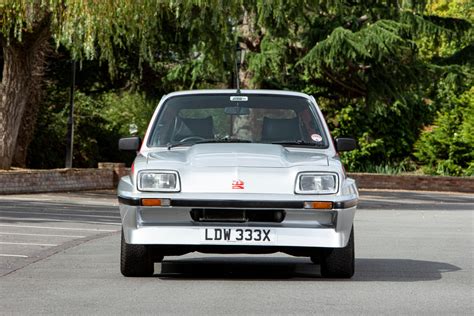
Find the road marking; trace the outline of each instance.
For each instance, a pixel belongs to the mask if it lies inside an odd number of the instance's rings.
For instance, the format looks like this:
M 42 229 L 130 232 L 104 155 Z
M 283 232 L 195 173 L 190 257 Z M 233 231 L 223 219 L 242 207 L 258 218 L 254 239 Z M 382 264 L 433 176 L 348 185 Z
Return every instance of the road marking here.
M 4 196 L 0 196 L 0 202 L 30 202 L 32 201 L 36 203 L 47 204 L 53 204 L 57 205 L 61 204 L 74 205 L 78 205 L 103 206 L 118 206 L 119 204 L 117 198 L 106 200 L 105 199 L 92 201 L 89 199 L 74 200 L 74 198 L 63 197 L 59 197 L 52 199 L 41 199 L 37 197 L 29 197 L 21 198 L 14 196 L 10 196 L 6 195 Z
M 21 255 L 7 254 L 0 254 L 0 257 L 16 257 L 27 258 L 29 257 L 25 255 Z
M 3 219 L 11 220 L 12 218 L 16 220 L 17 221 L 39 221 L 44 222 L 45 220 L 53 222 L 65 222 L 72 223 L 70 222 L 83 223 L 93 224 L 108 225 L 121 225 L 121 223 L 107 222 L 86 221 L 65 220 L 47 218 L 43 218 L 27 217 L 21 218 L 10 216 L 11 217 L 6 216 L 2 216 L 1 215 L 0 220 Z
M 86 231 L 105 232 L 114 232 L 119 230 L 96 229 L 80 228 L 71 228 L 59 227 L 39 226 L 22 225 L 4 224 L 0 224 L 0 226 L 5 227 L 12 227 L 29 228 L 48 229 L 63 230 L 67 230 Z
M 22 209 L 22 212 L 28 212 L 29 209 L 32 209 L 37 210 L 43 208 L 52 211 L 51 209 L 51 205 L 44 205 L 40 207 L 36 206 L 38 205 L 28 206 L 8 205 L 4 205 L 0 204 L 1 208 L 6 210 L 7 209 L 11 209 L 18 210 L 19 208 Z M 94 211 L 86 210 L 74 210 L 74 212 L 89 213 L 108 213 L 117 214 L 118 212 L 118 206 L 117 208 L 108 210 L 92 210 Z M 54 206 L 54 210 L 70 210 L 70 205 L 52 205 L 53 208 Z M 79 205 L 83 207 L 84 207 L 84 204 Z
M 11 245 L 23 245 L 40 246 L 59 246 L 56 244 L 47 244 L 31 243 L 25 243 L 9 242 L 0 242 L 0 244 Z
M 120 219 L 119 215 L 114 216 L 102 215 L 87 215 L 79 214 L 59 213 L 54 213 L 40 212 L 20 211 L 0 211 L 0 214 L 5 213 L 12 213 L 31 214 L 47 215 L 60 216 L 65 216 L 84 217 L 90 217 L 105 218 L 109 218 Z
M 32 236 L 51 237 L 57 237 L 76 238 L 83 238 L 87 236 L 64 235 L 60 235 L 42 234 L 37 234 L 19 233 L 14 233 L 4 232 L 0 232 L 0 235 L 13 235 L 28 236 Z

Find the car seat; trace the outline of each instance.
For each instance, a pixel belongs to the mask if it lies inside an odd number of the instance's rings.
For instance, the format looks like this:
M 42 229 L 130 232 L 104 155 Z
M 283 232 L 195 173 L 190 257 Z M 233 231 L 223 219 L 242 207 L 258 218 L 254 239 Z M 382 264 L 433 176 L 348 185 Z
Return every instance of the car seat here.
M 184 118 L 178 117 L 176 118 L 174 134 L 172 138 L 173 141 L 180 141 L 186 138 L 193 136 L 200 137 L 204 139 L 213 139 L 214 135 L 213 118 L 210 116 L 205 118 Z
M 301 134 L 298 117 L 293 118 L 289 119 L 279 119 L 264 117 L 263 119 L 262 134 L 261 141 L 269 143 L 273 142 L 282 141 L 294 141 L 302 139 Z

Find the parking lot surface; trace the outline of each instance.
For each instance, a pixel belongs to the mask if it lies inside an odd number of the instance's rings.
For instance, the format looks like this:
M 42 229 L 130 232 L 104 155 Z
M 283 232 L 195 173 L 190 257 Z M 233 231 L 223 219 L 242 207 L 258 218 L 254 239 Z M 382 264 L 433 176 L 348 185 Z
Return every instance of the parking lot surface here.
M 474 194 L 419 192 L 362 191 L 360 206 L 355 220 L 356 252 L 356 275 L 350 280 L 322 279 L 319 274 L 319 267 L 310 263 L 310 259 L 293 257 L 282 254 L 266 255 L 237 255 L 191 254 L 179 257 L 166 257 L 162 264 L 156 264 L 154 278 L 123 278 L 119 271 L 120 223 L 117 204 L 113 191 L 93 192 L 0 196 L 0 312 L 5 315 L 36 314 L 297 314 L 448 314 L 466 315 L 472 313 L 474 292 L 474 229 Z
M 74 246 L 89 240 L 114 233 L 120 230 L 120 219 L 117 202 L 113 191 L 98 191 L 94 192 L 44 194 L 18 195 L 8 195 L 0 196 L 0 275 L 4 275 L 31 263 L 45 258 L 64 249 Z

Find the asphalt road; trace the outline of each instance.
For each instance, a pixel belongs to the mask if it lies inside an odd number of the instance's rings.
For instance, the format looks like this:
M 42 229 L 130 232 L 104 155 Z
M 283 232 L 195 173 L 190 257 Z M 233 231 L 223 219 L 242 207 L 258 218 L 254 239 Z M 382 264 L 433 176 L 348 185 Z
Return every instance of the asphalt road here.
M 471 314 L 474 309 L 474 195 L 441 193 L 362 191 L 360 204 L 355 223 L 356 259 L 356 275 L 350 280 L 334 280 L 322 279 L 319 274 L 319 267 L 310 263 L 309 259 L 292 257 L 281 254 L 269 255 L 221 255 L 191 254 L 180 257 L 166 257 L 162 264 L 156 264 L 154 277 L 138 279 L 122 277 L 119 271 L 119 215 L 113 192 L 101 192 L 0 196 L 0 315 L 32 314 L 291 314 L 455 314 L 462 315 Z

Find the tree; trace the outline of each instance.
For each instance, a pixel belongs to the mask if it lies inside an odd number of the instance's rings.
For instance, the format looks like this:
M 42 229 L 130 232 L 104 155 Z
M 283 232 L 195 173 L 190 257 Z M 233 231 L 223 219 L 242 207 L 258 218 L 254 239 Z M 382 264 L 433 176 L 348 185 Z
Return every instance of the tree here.
M 228 5 L 220 1 L 161 1 L 143 0 L 135 1 L 121 0 L 117 1 L 33 0 L 6 0 L 1 3 L 0 14 L 0 39 L 3 49 L 4 66 L 0 91 L 2 96 L 0 106 L 0 169 L 10 168 L 18 142 L 19 129 L 25 113 L 35 113 L 38 103 L 29 101 L 40 89 L 37 84 L 42 75 L 42 67 L 48 42 L 52 36 L 57 46 L 63 45 L 70 51 L 72 58 L 77 60 L 98 59 L 108 64 L 110 73 L 113 77 L 117 68 L 117 55 L 122 49 L 133 50 L 137 57 L 138 69 L 145 62 L 154 67 L 176 67 L 186 65 L 179 57 L 188 54 L 185 61 L 191 61 L 192 68 L 187 69 L 191 71 L 193 82 L 202 73 L 204 65 L 218 73 L 222 63 L 216 62 L 214 56 L 223 56 L 223 50 L 226 49 L 229 24 L 228 18 L 239 4 Z M 167 44 L 166 38 L 174 35 L 177 45 Z M 30 114 L 26 119 L 32 119 Z
M 18 131 L 28 104 L 32 110 L 30 114 L 34 115 L 34 106 L 40 95 L 38 87 L 40 82 L 44 59 L 44 55 L 50 36 L 50 31 L 49 27 L 51 15 L 44 10 L 39 9 L 36 5 L 32 5 L 36 16 L 34 20 L 30 20 L 27 16 L 22 17 L 28 20 L 28 32 L 23 32 L 19 29 L 24 26 L 20 23 L 8 27 L 6 21 L 14 14 L 20 14 L 19 10 L 15 10 L 15 4 L 9 9 L 7 4 L 3 4 L 1 13 L 2 27 L 2 33 L 0 33 L 0 42 L 2 43 L 4 64 L 0 92 L 1 97 L 0 104 L 0 169 L 9 168 L 12 160 L 17 142 Z
M 437 103 L 431 102 L 439 79 L 451 78 L 462 82 L 470 73 L 468 68 L 460 66 L 459 60 L 472 54 L 472 24 L 461 16 L 437 15 L 432 12 L 433 2 L 408 0 L 292 0 L 237 0 L 233 1 L 171 0 L 167 1 L 137 0 L 96 1 L 52 0 L 5 0 L 1 9 L 1 38 L 4 54 L 4 74 L 2 78 L 0 113 L 0 168 L 10 167 L 22 116 L 38 104 L 26 101 L 35 88 L 29 79 L 34 73 L 33 51 L 44 52 L 46 47 L 36 34 L 50 35 L 56 46 L 64 47 L 74 59 L 82 61 L 95 59 L 107 64 L 111 76 L 116 75 L 122 64 L 126 63 L 134 77 L 147 76 L 154 80 L 140 81 L 139 88 L 147 90 L 174 90 L 207 87 L 229 87 L 234 58 L 233 52 L 236 42 L 240 42 L 247 52 L 241 76 L 246 87 L 289 89 L 303 91 L 316 96 L 336 134 L 350 134 L 358 138 L 363 147 L 352 158 L 378 163 L 386 161 L 396 162 L 409 154 L 422 126 L 432 118 Z M 439 55 L 433 48 L 441 41 L 449 43 L 449 55 Z M 469 1 L 457 0 L 465 6 L 469 10 Z M 41 71 L 35 71 L 39 78 Z
M 439 39 L 437 47 L 430 46 L 425 43 L 422 47 L 423 53 L 439 65 L 454 65 L 462 70 L 464 77 L 455 76 L 451 73 L 442 78 L 433 85 L 432 102 L 436 104 L 437 111 L 433 122 L 429 122 L 424 128 L 414 147 L 414 156 L 421 165 L 424 173 L 440 175 L 469 176 L 474 176 L 474 70 L 474 46 L 471 36 L 466 36 L 461 43 L 454 43 L 446 37 Z M 430 3 L 430 12 L 446 19 L 454 18 L 474 23 L 474 4 L 467 0 L 439 0 Z
M 252 81 L 257 87 L 301 90 L 316 96 L 335 135 L 349 135 L 358 139 L 360 149 L 345 156 L 353 169 L 363 170 L 366 164 L 396 164 L 410 156 L 413 146 L 423 126 L 431 121 L 438 108 L 438 103 L 433 101 L 437 83 L 447 77 L 458 81 L 457 86 L 464 86 L 472 72 L 472 68 L 461 67 L 462 60 L 472 58 L 472 23 L 463 16 L 444 16 L 432 11 L 430 5 L 434 2 L 420 1 L 301 1 L 273 1 L 273 7 L 264 2 L 257 1 L 254 7 L 248 6 L 249 16 L 255 16 L 251 40 L 244 40 L 249 51 L 247 59 L 247 71 L 253 74 Z M 452 57 L 438 54 L 437 49 L 443 43 L 451 49 Z M 472 2 L 458 0 L 462 12 L 472 12 Z

